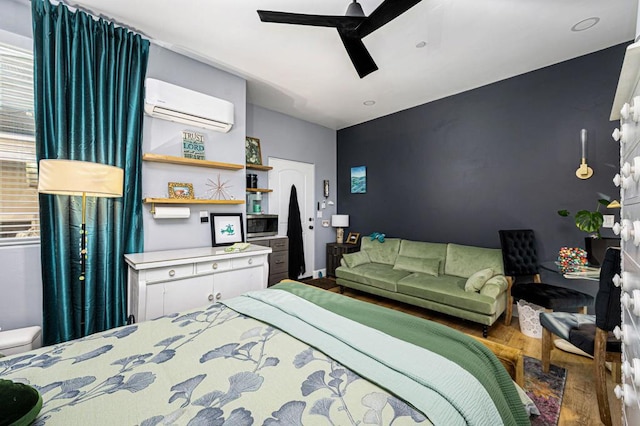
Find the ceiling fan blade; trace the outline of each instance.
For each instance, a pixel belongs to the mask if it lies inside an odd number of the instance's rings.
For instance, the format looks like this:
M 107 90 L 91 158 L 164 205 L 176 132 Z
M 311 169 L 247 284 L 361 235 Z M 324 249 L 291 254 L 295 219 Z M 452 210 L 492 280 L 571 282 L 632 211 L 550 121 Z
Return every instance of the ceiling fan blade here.
M 360 38 L 348 35 L 348 32 L 338 29 L 341 39 L 350 58 L 360 78 L 363 78 L 374 71 L 379 70 L 377 66 Z
M 373 32 L 402 14 L 421 1 L 422 0 L 386 0 L 377 7 L 356 30 L 359 37 L 362 38 Z
M 362 23 L 366 18 L 362 17 L 346 16 L 318 15 L 301 14 L 282 12 L 258 10 L 258 14 L 262 22 L 303 25 L 312 26 L 331 27 L 353 29 Z

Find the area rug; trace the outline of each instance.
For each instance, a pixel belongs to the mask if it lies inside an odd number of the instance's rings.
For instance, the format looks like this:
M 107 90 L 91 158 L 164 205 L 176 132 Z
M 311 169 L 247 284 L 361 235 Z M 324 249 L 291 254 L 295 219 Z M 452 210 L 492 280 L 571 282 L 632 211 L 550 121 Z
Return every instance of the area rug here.
M 526 356 L 524 358 L 525 382 L 524 389 L 529 397 L 534 401 L 540 412 L 540 416 L 533 416 L 531 424 L 534 426 L 557 426 L 559 419 L 567 373 L 566 369 L 553 365 L 550 366 L 549 374 L 542 371 L 542 362 L 537 359 Z
M 338 286 L 335 280 L 334 279 L 326 278 L 318 278 L 316 279 L 310 279 L 301 281 L 304 283 L 327 290 Z

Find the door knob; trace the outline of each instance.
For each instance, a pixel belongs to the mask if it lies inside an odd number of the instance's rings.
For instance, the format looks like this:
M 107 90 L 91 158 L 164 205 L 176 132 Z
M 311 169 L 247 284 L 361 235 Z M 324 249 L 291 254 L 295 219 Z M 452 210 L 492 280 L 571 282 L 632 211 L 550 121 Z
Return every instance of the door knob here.
M 315 228 L 312 226 L 313 225 L 309 226 L 309 229 L 313 230 Z

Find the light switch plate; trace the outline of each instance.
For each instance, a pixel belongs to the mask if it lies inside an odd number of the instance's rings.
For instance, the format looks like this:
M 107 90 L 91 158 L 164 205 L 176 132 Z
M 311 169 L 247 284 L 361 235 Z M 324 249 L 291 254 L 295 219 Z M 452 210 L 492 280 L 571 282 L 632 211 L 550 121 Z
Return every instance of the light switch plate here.
M 612 228 L 614 224 L 615 215 L 603 215 L 603 220 L 604 218 L 603 225 L 601 225 L 605 228 Z

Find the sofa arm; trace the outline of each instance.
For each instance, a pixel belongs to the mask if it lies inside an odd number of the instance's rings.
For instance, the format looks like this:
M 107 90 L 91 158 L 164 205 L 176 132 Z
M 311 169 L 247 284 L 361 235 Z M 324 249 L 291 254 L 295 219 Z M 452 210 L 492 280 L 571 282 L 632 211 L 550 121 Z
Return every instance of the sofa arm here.
M 492 297 L 496 299 L 502 294 L 509 288 L 509 284 L 507 278 L 502 275 L 496 275 L 487 281 L 480 290 L 480 294 L 487 296 Z

